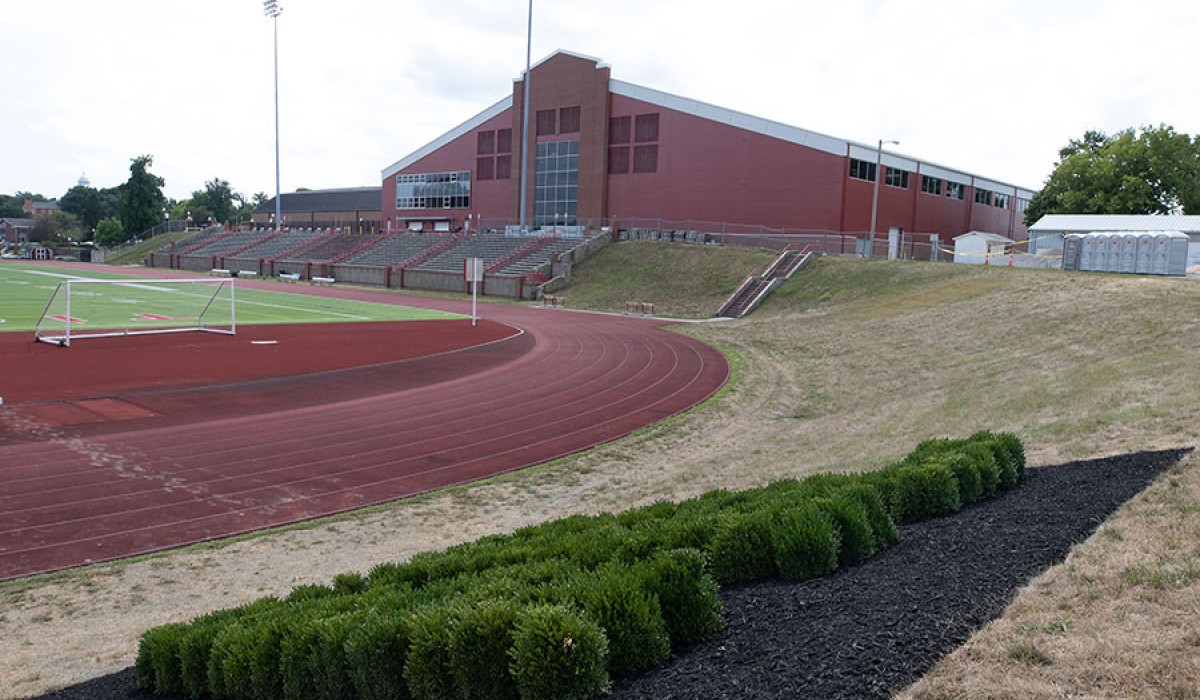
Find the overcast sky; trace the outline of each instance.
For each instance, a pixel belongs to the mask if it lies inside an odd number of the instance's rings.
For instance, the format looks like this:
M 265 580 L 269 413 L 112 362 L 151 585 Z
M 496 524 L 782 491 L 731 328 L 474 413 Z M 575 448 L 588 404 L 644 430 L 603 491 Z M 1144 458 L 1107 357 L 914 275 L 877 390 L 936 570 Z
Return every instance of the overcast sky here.
M 1200 133 L 1196 41 L 1200 34 L 1200 3 L 1195 0 L 1010 0 L 1006 3 L 945 0 L 535 0 L 532 51 L 535 62 L 561 48 L 602 59 L 614 78 L 870 145 L 880 138 L 900 140 L 895 151 L 1019 186 L 1039 188 L 1051 171 L 1059 148 L 1086 131 L 1165 123 L 1190 134 Z M 94 187 L 113 187 L 128 179 L 131 158 L 149 153 L 170 197 L 182 200 L 216 176 L 229 181 L 236 192 L 275 194 L 272 26 L 256 0 L 0 0 L 0 76 L 0 192 L 30 191 L 59 198 L 85 173 Z M 379 185 L 381 170 L 509 93 L 525 62 L 526 0 L 280 0 L 285 10 L 278 21 L 283 190 Z

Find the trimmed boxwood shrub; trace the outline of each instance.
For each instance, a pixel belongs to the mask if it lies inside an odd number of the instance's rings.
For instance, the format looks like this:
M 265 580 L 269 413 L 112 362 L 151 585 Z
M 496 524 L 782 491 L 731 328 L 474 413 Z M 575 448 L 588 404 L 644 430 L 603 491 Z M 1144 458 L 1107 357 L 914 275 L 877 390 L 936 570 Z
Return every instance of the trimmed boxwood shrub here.
M 837 558 L 839 563 L 853 563 L 869 556 L 876 551 L 876 541 L 865 508 L 855 499 L 840 492 L 836 492 L 831 497 L 815 499 L 814 503 L 830 517 L 837 531 L 839 543 Z
M 614 563 L 602 566 L 591 574 L 579 577 L 572 586 L 571 597 L 583 610 L 589 619 L 599 624 L 608 640 L 608 668 L 610 675 L 617 677 L 652 668 L 670 655 L 670 641 L 658 599 L 642 587 L 642 577 L 630 567 Z
M 214 670 L 210 675 L 219 674 L 219 684 L 224 693 L 223 697 L 233 700 L 269 700 L 281 697 L 283 692 L 280 668 L 280 644 L 288 626 L 294 623 L 281 614 L 263 616 L 253 621 L 229 625 L 219 634 L 214 642 L 210 664 L 220 664 L 219 672 Z
M 900 522 L 910 522 L 922 520 L 957 511 L 962 505 L 959 494 L 957 480 L 949 467 L 943 464 L 932 463 L 917 465 L 903 465 L 895 469 L 891 475 L 895 486 L 894 499 Z
M 785 579 L 800 580 L 823 575 L 837 568 L 839 541 L 838 533 L 830 517 L 814 503 L 808 502 L 789 509 L 775 511 L 770 519 L 771 527 L 771 546 L 778 574 Z
M 1009 433 L 995 434 L 986 431 L 981 431 L 974 434 L 969 438 L 971 442 L 985 446 L 992 452 L 999 470 L 999 486 L 1006 489 L 1014 487 L 1023 476 L 1025 467 L 1023 447 L 1017 437 Z
M 862 505 L 867 516 L 876 544 L 877 548 L 883 548 L 900 540 L 899 530 L 887 509 L 878 489 L 864 482 L 858 482 L 843 487 L 838 493 L 857 502 Z
M 775 573 L 777 569 L 772 549 L 772 512 L 766 509 L 743 514 L 729 513 L 722 514 L 718 519 L 715 533 L 710 546 L 710 570 L 718 582 L 730 584 L 765 578 Z
M 607 640 L 600 626 L 561 604 L 529 607 L 519 617 L 515 634 L 510 667 L 522 700 L 589 700 L 607 691 L 610 682 L 606 670 L 608 653 Z
M 409 647 L 404 674 L 411 696 L 416 700 L 452 700 L 456 697 L 454 680 L 449 661 L 450 630 L 454 620 L 448 606 L 431 606 L 414 612 L 409 623 Z
M 187 633 L 189 626 L 181 623 L 171 623 L 152 628 L 140 637 L 135 665 L 136 673 L 140 687 L 161 694 L 177 694 L 183 692 L 180 664 L 178 653 L 181 638 Z
M 977 460 L 972 458 L 967 452 L 959 450 L 953 450 L 936 459 L 947 466 L 953 474 L 958 485 L 958 489 L 961 502 L 965 504 L 976 502 L 983 497 L 984 488 Z
M 333 579 L 333 589 L 336 595 L 346 595 L 363 593 L 368 589 L 368 579 L 361 574 L 356 572 L 337 574 Z
M 458 692 L 458 697 L 464 700 L 518 700 L 517 688 L 509 670 L 514 629 L 520 609 L 514 602 L 492 599 L 481 604 L 461 607 L 455 611 L 456 620 L 451 628 L 449 638 L 449 664 Z
M 344 648 L 350 632 L 359 622 L 358 615 L 348 614 L 334 617 L 304 620 L 290 627 L 283 636 L 280 647 L 280 668 L 285 696 L 291 700 L 342 700 L 352 695 L 354 686 Z
M 407 700 L 411 697 L 403 674 L 409 647 L 408 614 L 402 611 L 372 611 L 360 618 L 359 624 L 347 635 L 344 648 L 350 676 L 358 698 L 362 700 Z
M 1008 456 L 1014 468 L 1016 475 L 1016 481 L 1020 481 L 1024 476 L 1026 469 L 1026 459 L 1023 444 L 1019 438 L 1014 434 L 1007 432 L 1003 432 L 996 435 L 995 438 L 1000 447 Z
M 988 498 L 994 496 L 999 488 L 1000 480 L 1000 468 L 992 451 L 985 445 L 972 442 L 966 442 L 958 449 L 972 460 L 976 467 L 980 477 L 982 498 Z
M 658 553 L 636 567 L 641 576 L 643 588 L 657 597 L 672 648 L 677 649 L 704 639 L 723 627 L 725 623 L 722 613 L 723 605 L 718 595 L 718 585 L 706 569 L 706 558 L 703 552 L 695 549 L 678 549 Z

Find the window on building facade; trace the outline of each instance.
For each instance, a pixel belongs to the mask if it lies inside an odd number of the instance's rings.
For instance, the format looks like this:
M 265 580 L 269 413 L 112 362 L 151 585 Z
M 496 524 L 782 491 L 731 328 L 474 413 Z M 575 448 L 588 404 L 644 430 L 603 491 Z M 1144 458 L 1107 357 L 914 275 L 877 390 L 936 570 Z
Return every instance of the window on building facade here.
M 992 192 L 980 188 L 976 188 L 974 202 L 980 204 L 984 204 L 986 205 L 991 204 L 991 198 Z
M 909 171 L 886 167 L 885 184 L 889 186 L 905 189 L 909 187 Z
M 501 154 L 512 152 L 512 131 L 511 127 L 506 129 L 501 129 L 497 131 L 496 146 L 496 152 Z
M 1007 209 L 1009 206 L 1009 195 L 994 193 L 992 205 L 998 208 Z
M 1017 211 L 1022 213 L 1026 211 L 1030 203 L 1030 200 L 1021 198 L 1018 198 L 1017 203 Z
M 559 111 L 559 133 L 563 134 L 574 133 L 579 133 L 580 129 L 580 106 L 561 108 Z
M 856 159 L 850 159 L 850 177 L 856 179 L 874 182 L 876 177 L 876 165 L 873 163 Z
M 658 145 L 643 145 L 641 146 L 635 146 L 633 150 L 633 173 L 652 173 L 657 172 L 658 160 Z
M 557 225 L 576 225 L 578 204 L 579 140 L 537 143 L 536 148 L 535 169 L 534 226 Z
M 483 157 L 477 158 L 476 171 L 476 178 L 481 181 L 486 180 L 492 180 L 494 177 L 494 166 L 495 160 L 491 157 Z
M 536 114 L 536 135 L 540 136 L 547 135 L 553 135 L 557 133 L 557 111 L 553 109 L 547 110 L 539 110 Z
M 630 148 L 626 146 L 609 147 L 608 158 L 608 174 L 627 174 L 630 170 Z
M 609 122 L 609 144 L 628 144 L 631 140 L 631 127 L 632 121 L 630 116 L 619 117 L 611 118 Z
M 477 155 L 489 155 L 495 152 L 495 131 L 480 131 L 477 136 Z
M 939 178 L 935 178 L 922 175 L 922 192 L 935 195 L 940 195 L 942 190 L 943 181 Z
M 511 155 L 501 155 L 496 157 L 495 166 L 495 179 L 510 179 L 511 175 Z
M 470 208 L 471 175 L 469 171 L 455 171 L 451 172 L 403 174 L 396 176 L 396 193 L 397 209 Z
M 947 182 L 946 184 L 945 193 L 948 198 L 963 200 L 965 196 L 965 187 L 963 184 L 955 182 Z
M 659 113 L 645 114 L 637 115 L 635 119 L 635 142 L 642 143 L 659 141 Z

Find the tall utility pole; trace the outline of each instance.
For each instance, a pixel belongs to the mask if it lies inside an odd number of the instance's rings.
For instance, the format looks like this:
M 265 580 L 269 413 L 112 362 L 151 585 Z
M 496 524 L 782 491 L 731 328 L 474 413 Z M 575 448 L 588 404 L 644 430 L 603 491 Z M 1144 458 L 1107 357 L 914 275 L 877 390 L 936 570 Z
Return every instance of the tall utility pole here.
M 527 58 L 524 79 L 523 113 L 522 122 L 522 143 L 519 223 L 523 233 L 526 229 L 527 187 L 530 99 L 532 15 L 533 0 L 529 0 L 528 7 L 527 42 Z
M 877 148 L 877 155 L 872 204 L 868 247 L 865 257 L 869 258 L 873 257 L 876 233 L 878 201 L 880 182 L 882 176 L 881 165 L 882 146 L 885 144 L 894 144 L 898 146 L 899 142 L 894 140 L 879 140 Z
M 275 163 L 276 185 L 275 210 L 275 231 L 279 231 L 281 227 L 280 161 L 279 114 L 278 48 L 277 18 L 282 12 L 282 8 L 276 0 L 263 0 L 264 14 L 273 20 L 274 40 L 274 96 L 275 118 Z

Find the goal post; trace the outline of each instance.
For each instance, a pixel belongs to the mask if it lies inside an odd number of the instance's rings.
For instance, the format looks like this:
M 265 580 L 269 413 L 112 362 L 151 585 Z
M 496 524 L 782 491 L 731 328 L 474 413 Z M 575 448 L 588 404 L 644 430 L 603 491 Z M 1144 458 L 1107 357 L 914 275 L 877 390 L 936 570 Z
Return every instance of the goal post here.
M 115 279 L 79 279 L 60 281 L 35 326 L 35 340 L 68 347 L 73 341 L 88 338 L 199 331 L 234 335 L 236 331 L 235 282 L 234 278 L 150 280 Z

